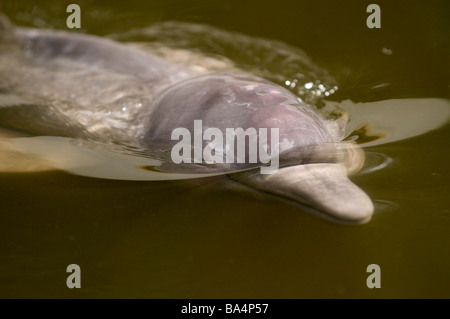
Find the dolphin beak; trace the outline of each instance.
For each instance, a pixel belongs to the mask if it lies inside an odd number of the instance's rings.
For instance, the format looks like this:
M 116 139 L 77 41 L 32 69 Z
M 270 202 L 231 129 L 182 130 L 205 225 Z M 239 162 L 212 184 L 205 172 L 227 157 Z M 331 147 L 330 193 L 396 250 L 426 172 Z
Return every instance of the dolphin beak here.
M 276 195 L 293 201 L 300 204 L 307 205 L 320 215 L 334 221 L 346 223 L 365 223 L 369 221 L 374 211 L 374 206 L 369 196 L 349 180 L 347 176 L 347 169 L 344 165 L 336 164 L 321 163 L 319 164 L 308 164 L 292 166 L 279 169 L 276 173 L 270 175 L 256 174 L 243 174 L 238 177 L 238 181 L 258 190 Z

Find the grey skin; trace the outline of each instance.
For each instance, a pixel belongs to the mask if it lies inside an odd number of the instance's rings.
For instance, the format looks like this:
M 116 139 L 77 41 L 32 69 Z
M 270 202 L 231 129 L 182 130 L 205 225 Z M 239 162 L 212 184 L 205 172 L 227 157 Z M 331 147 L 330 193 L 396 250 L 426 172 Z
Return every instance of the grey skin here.
M 193 121 L 201 119 L 204 127 L 216 127 L 225 132 L 225 128 L 280 128 L 280 169 L 275 174 L 260 174 L 261 163 L 187 164 L 174 164 L 168 160 L 156 170 L 181 173 L 225 173 L 236 181 L 257 190 L 307 206 L 324 216 L 340 222 L 361 223 L 370 220 L 374 207 L 369 197 L 346 177 L 360 170 L 364 162 L 364 152 L 352 142 L 342 142 L 343 127 L 324 120 L 309 106 L 284 88 L 260 78 L 244 73 L 221 73 L 199 74 L 184 66 L 171 63 L 142 51 L 102 38 L 59 31 L 14 28 L 4 17 L 0 16 L 0 77 L 10 79 L 0 83 L 0 91 L 16 95 L 29 102 L 0 105 L 0 125 L 37 134 L 55 135 L 88 138 L 137 146 L 147 149 L 169 151 L 176 142 L 171 140 L 171 133 L 177 126 L 193 130 Z M 131 101 L 123 111 L 124 99 Z M 84 70 L 82 76 L 73 76 L 79 70 Z M 107 92 L 107 97 L 101 97 L 103 92 Z

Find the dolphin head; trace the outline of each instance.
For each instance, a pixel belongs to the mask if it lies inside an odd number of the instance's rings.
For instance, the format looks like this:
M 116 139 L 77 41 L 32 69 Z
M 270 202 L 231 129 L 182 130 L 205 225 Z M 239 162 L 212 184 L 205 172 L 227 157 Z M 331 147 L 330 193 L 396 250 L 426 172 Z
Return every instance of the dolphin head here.
M 373 205 L 369 197 L 348 179 L 347 175 L 357 172 L 364 162 L 364 152 L 354 143 L 341 142 L 332 125 L 323 119 L 310 107 L 293 94 L 280 86 L 254 76 L 235 73 L 216 73 L 197 77 L 181 82 L 160 94 L 154 103 L 147 117 L 143 143 L 153 148 L 170 149 L 177 141 L 171 140 L 171 133 L 177 128 L 182 127 L 193 133 L 195 129 L 194 122 L 201 120 L 204 128 L 216 128 L 224 133 L 220 137 L 225 137 L 225 131 L 230 128 L 255 129 L 253 134 L 258 134 L 260 128 L 279 130 L 278 141 L 267 139 L 266 149 L 277 147 L 281 166 L 279 170 L 272 174 L 261 174 L 259 170 L 252 170 L 234 173 L 238 170 L 260 167 L 261 163 L 229 163 L 225 161 L 217 165 L 189 162 L 182 165 L 170 163 L 163 165 L 162 170 L 177 172 L 218 172 L 229 173 L 233 179 L 252 188 L 305 205 L 330 218 L 341 221 L 361 223 L 369 220 L 373 211 Z M 226 157 L 225 150 L 230 147 L 236 147 L 222 140 L 220 146 L 214 149 Z M 202 141 L 201 148 L 205 147 L 213 141 Z M 245 151 L 251 151 L 249 147 L 247 142 Z M 192 148 L 196 146 L 192 139 Z

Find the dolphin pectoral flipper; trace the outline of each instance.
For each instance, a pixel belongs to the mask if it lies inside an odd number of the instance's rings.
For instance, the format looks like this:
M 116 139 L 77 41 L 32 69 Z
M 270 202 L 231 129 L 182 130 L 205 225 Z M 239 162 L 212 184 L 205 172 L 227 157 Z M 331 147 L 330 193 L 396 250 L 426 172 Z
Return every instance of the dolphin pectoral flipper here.
M 318 211 L 325 213 L 329 217 L 343 222 L 360 223 L 364 223 L 369 221 L 374 210 L 374 207 L 369 197 L 359 188 L 348 179 L 347 174 L 347 169 L 343 166 L 339 164 L 333 164 L 325 163 L 323 164 L 308 164 L 292 166 L 279 169 L 276 173 L 269 175 L 243 173 L 235 179 L 244 184 L 268 193 L 271 193 L 311 207 Z

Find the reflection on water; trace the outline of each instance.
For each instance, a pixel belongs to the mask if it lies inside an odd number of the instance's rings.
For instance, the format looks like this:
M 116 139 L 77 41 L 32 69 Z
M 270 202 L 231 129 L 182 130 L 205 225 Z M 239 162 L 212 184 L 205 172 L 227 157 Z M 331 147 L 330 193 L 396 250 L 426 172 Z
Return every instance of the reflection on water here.
M 346 131 L 349 136 L 358 135 L 359 132 L 363 134 L 363 140 L 357 139 L 357 143 L 365 147 L 394 142 L 423 134 L 440 127 L 447 123 L 450 118 L 450 101 L 442 99 L 395 99 L 383 101 L 364 103 L 356 103 L 346 100 L 338 105 L 348 113 L 350 119 L 346 127 Z
M 115 144 L 108 144 L 61 137 L 43 137 L 17 137 L 0 139 L 1 143 L 3 163 L 1 169 L 5 172 L 11 171 L 20 172 L 52 168 L 64 170 L 72 173 L 91 177 L 124 180 L 170 180 L 196 178 L 218 175 L 222 173 L 208 174 L 178 174 L 172 173 L 168 174 L 157 169 L 164 163 L 158 157 L 148 153 L 142 155 Z M 389 143 L 410 138 L 440 127 L 448 121 L 450 112 L 450 104 L 447 100 L 437 99 L 408 99 L 384 101 L 369 103 L 360 103 L 356 105 L 349 101 L 338 104 L 338 107 L 348 112 L 349 121 L 346 128 L 350 138 L 355 137 L 357 142 L 366 147 Z M 369 151 L 366 155 L 366 163 L 359 175 L 369 173 L 386 167 L 392 160 L 386 155 Z

